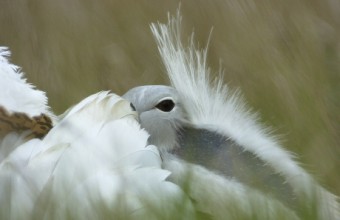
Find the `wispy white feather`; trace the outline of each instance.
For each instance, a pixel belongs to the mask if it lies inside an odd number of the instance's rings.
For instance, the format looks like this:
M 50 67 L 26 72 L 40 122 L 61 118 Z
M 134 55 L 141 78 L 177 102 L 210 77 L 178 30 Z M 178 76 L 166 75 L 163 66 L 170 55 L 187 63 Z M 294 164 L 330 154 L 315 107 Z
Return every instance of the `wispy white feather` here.
M 197 50 L 194 44 L 193 35 L 190 39 L 188 48 L 182 45 L 180 32 L 181 18 L 178 10 L 176 17 L 169 17 L 169 24 L 152 24 L 151 28 L 158 45 L 158 47 L 172 85 L 179 93 L 185 102 L 183 103 L 194 126 L 212 129 L 229 137 L 247 150 L 251 152 L 274 168 L 276 172 L 281 174 L 292 187 L 295 192 L 303 198 L 302 201 L 312 201 L 316 203 L 317 210 L 316 211 L 320 219 L 340 219 L 339 206 L 336 196 L 328 192 L 317 184 L 310 175 L 306 172 L 295 162 L 290 154 L 280 146 L 276 139 L 269 134 L 269 130 L 260 125 L 257 121 L 256 115 L 252 113 L 248 110 L 238 94 L 230 90 L 227 85 L 224 85 L 222 79 L 218 78 L 213 81 L 210 78 L 210 70 L 206 65 L 207 48 L 203 50 Z M 194 181 L 194 186 L 201 184 Z M 211 183 L 208 180 L 206 186 Z M 176 169 L 170 170 L 175 173 Z

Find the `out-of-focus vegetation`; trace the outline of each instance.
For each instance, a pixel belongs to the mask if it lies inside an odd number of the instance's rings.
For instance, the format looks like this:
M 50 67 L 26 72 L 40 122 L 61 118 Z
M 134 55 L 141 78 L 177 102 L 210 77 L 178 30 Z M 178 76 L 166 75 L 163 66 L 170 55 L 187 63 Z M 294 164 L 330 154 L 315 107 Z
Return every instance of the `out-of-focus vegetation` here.
M 225 70 L 224 79 L 233 88 L 240 88 L 249 104 L 254 110 L 259 111 L 263 122 L 275 129 L 275 134 L 279 134 L 285 147 L 296 154 L 304 167 L 323 185 L 331 191 L 340 194 L 340 29 L 340 0 L 216 0 L 212 1 L 194 0 L 187 0 L 180 3 L 183 17 L 183 36 L 187 36 L 194 30 L 201 47 L 207 44 L 212 27 L 213 29 L 209 44 L 208 63 L 217 72 L 221 66 Z M 29 81 L 42 90 L 46 91 L 53 110 L 58 114 L 90 94 L 102 90 L 111 90 L 120 94 L 137 85 L 150 84 L 167 84 L 167 79 L 154 41 L 148 24 L 158 21 L 167 22 L 167 12 L 175 12 L 179 4 L 178 0 L 168 1 L 94 0 L 0 0 L 0 45 L 8 46 L 12 52 L 12 62 L 23 67 Z

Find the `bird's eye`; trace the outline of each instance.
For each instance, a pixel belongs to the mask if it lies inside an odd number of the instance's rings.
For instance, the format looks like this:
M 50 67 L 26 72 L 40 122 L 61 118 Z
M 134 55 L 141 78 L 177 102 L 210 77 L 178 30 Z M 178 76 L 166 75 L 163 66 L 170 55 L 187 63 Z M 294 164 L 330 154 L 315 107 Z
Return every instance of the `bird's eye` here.
M 175 104 L 173 100 L 171 99 L 165 99 L 161 101 L 155 106 L 155 107 L 160 110 L 164 112 L 170 112 L 175 106 Z

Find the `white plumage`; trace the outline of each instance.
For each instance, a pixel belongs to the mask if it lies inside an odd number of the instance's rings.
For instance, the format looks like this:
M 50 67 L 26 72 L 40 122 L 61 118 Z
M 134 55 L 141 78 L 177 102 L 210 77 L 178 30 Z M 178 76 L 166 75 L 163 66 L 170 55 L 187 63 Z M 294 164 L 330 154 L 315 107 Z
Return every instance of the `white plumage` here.
M 67 112 L 55 125 L 42 140 L 35 138 L 27 141 L 23 136 L 15 135 L 13 131 L 4 137 L 0 149 L 6 149 L 9 142 L 3 141 L 9 138 L 24 141 L 11 152 L 0 163 L 0 219 L 105 219 L 110 216 L 120 218 L 139 218 L 158 219 L 159 213 L 163 216 L 169 216 L 179 205 L 179 201 L 183 202 L 187 201 L 179 187 L 165 180 L 171 172 L 161 169 L 161 160 L 157 147 L 147 144 L 148 133 L 141 129 L 137 119 L 138 115 L 129 102 L 114 94 L 107 92 L 100 92 L 85 99 Z M 184 216 L 190 217 L 191 209 L 190 202 L 183 204 Z M 25 86 L 26 81 L 12 76 L 13 81 L 6 81 L 12 85 L 19 79 L 20 86 Z M 42 93 L 28 86 L 27 94 Z M 2 56 L 2 70 L 7 67 L 6 57 Z M 38 106 L 32 101 L 30 107 L 37 110 L 41 103 L 37 102 Z M 26 106 L 17 104 L 19 110 L 25 110 Z M 8 71 L 0 73 L 9 75 L 18 73 Z M 3 51 L 2 55 L 9 54 Z M 2 102 L 6 106 L 6 100 Z M 36 111 L 33 115 L 40 112 Z
M 299 219 L 303 218 L 328 219 L 339 219 L 339 207 L 336 196 L 328 192 L 316 183 L 269 134 L 268 130 L 257 124 L 255 115 L 249 112 L 237 93 L 230 91 L 220 78 L 212 82 L 209 76 L 210 71 L 206 64 L 206 50 L 200 51 L 196 49 L 192 37 L 189 43 L 189 47 L 185 48 L 180 41 L 180 16 L 170 18 L 167 25 L 157 24 L 151 26 L 173 88 L 158 86 L 135 88 L 123 96 L 133 103 L 140 115 L 140 123 L 146 130 L 139 125 L 137 113 L 128 101 L 108 92 L 102 92 L 92 95 L 73 107 L 57 120 L 53 120 L 54 126 L 43 139 L 28 139 L 25 131 L 4 133 L 0 145 L 0 219 L 106 219 L 110 218 L 135 219 L 173 219 L 173 215 L 188 219 L 199 217 L 217 219 Z M 0 52 L 0 84 L 5 89 L 6 95 L 0 94 L 0 105 L 10 113 L 21 112 L 30 117 L 45 114 L 54 118 L 47 105 L 47 99 L 44 93 L 27 84 L 17 67 L 9 63 L 7 59 L 9 52 L 3 47 Z M 248 182 L 246 176 L 254 177 L 262 172 L 254 170 L 255 175 L 245 172 L 246 177 L 242 179 L 242 173 L 230 174 L 226 167 L 210 167 L 205 163 L 196 163 L 194 157 L 184 161 L 188 155 L 180 152 L 197 144 L 199 150 L 209 153 L 206 157 L 212 161 L 217 158 L 209 158 L 209 155 L 222 155 L 226 153 L 222 147 L 230 145 L 239 151 L 232 155 L 248 172 L 258 165 L 281 181 L 278 186 L 291 190 L 286 197 L 295 204 L 289 204 L 283 199 L 285 192 L 280 189 L 270 188 L 275 193 L 265 193 Z M 212 136 L 205 142 L 207 149 L 203 149 L 197 141 L 203 141 L 200 136 L 185 137 L 188 128 L 203 131 Z M 221 138 L 223 144 L 211 149 L 216 137 Z M 247 157 L 241 158 L 245 151 L 251 155 L 248 164 Z M 224 161 L 233 163 L 234 158 L 228 158 Z M 12 97 L 17 97 L 19 101 L 13 101 Z M 262 183 L 266 183 L 267 179 L 261 179 Z

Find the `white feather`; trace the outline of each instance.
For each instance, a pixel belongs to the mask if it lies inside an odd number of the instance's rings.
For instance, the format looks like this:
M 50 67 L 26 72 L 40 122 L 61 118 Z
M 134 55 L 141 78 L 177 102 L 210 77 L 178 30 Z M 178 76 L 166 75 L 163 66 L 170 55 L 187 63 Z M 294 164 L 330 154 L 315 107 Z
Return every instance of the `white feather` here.
M 43 114 L 47 115 L 52 121 L 52 123 L 55 123 L 56 117 L 50 110 L 50 108 L 47 104 L 47 98 L 45 92 L 36 89 L 33 85 L 29 84 L 24 77 L 24 73 L 20 71 L 20 67 L 10 63 L 8 59 L 10 55 L 10 52 L 7 47 L 0 47 L 0 86 L 1 90 L 0 95 L 0 107 L 4 108 L 9 114 L 16 112 L 25 113 L 29 117 L 39 116 Z M 19 131 L 14 131 L 0 136 L 0 162 L 19 146 L 23 144 L 27 141 L 27 132 Z
M 35 89 L 35 87 L 27 82 L 27 81 L 24 77 L 24 73 L 21 72 L 19 67 L 13 64 L 9 63 L 8 58 L 10 55 L 10 51 L 5 47 L 0 47 L 0 86 L 1 90 L 0 97 L 0 106 L 6 107 L 9 112 L 22 112 L 26 113 L 29 117 L 37 116 L 43 113 L 49 116 L 53 116 L 47 103 L 47 98 L 45 92 Z
M 137 119 L 137 113 L 131 110 L 130 103 L 115 95 L 107 92 L 101 92 L 87 98 L 71 109 L 65 116 L 48 134 L 43 140 L 35 139 L 19 146 L 5 159 L 0 163 L 0 219 L 104 219 L 110 216 L 123 216 L 137 219 L 141 217 L 156 219 L 159 213 L 170 216 L 180 204 L 184 206 L 189 219 L 193 214 L 190 203 L 179 188 L 175 185 L 165 180 L 171 172 L 161 169 L 161 161 L 159 153 L 156 147 L 147 145 L 148 134 L 140 128 Z
M 284 150 L 273 137 L 269 135 L 268 129 L 265 128 L 258 124 L 255 114 L 250 113 L 241 99 L 238 93 L 233 92 L 225 85 L 223 85 L 223 80 L 219 78 L 212 82 L 210 78 L 210 70 L 206 64 L 207 49 L 200 51 L 194 45 L 193 37 L 191 37 L 188 47 L 183 47 L 180 34 L 181 18 L 178 10 L 177 17 L 174 18 L 169 16 L 169 21 L 167 25 L 163 24 L 152 24 L 151 28 L 158 45 L 158 47 L 172 85 L 179 93 L 184 102 L 182 103 L 188 112 L 189 120 L 195 126 L 202 128 L 214 129 L 216 131 L 229 137 L 247 150 L 253 153 L 274 168 L 274 170 L 284 176 L 286 180 L 299 195 L 306 201 L 312 201 L 316 202 L 317 212 L 320 219 L 340 219 L 339 206 L 336 196 L 328 192 L 317 184 L 310 175 L 305 172 L 292 158 L 291 154 Z M 193 181 L 193 187 L 199 187 L 199 183 L 208 186 L 213 183 L 207 181 L 206 183 Z M 176 175 L 176 169 L 166 167 Z M 218 199 L 214 202 L 218 203 Z

